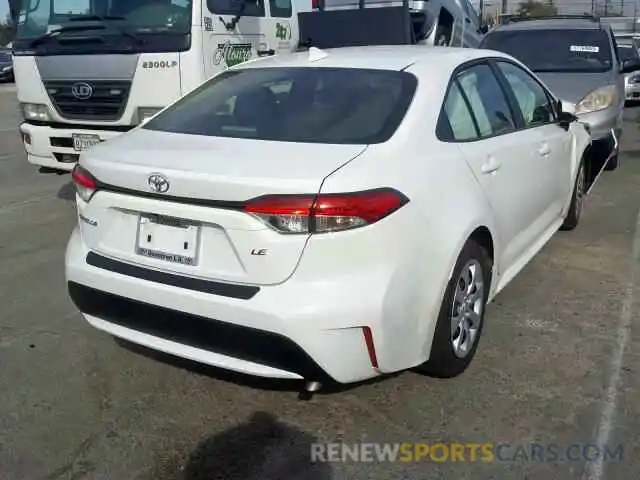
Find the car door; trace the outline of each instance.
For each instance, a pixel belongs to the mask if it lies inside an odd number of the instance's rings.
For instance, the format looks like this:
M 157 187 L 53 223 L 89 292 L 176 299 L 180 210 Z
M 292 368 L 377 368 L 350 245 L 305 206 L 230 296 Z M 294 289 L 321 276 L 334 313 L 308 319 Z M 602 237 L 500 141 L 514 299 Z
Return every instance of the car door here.
M 468 67 L 457 73 L 446 100 L 445 107 L 454 137 L 490 203 L 502 249 L 497 260 L 502 272 L 513 265 L 533 243 L 545 228 L 544 214 L 548 207 L 551 188 L 547 185 L 551 175 L 541 177 L 543 170 L 539 158 L 531 153 L 537 146 L 537 136 L 529 129 L 522 129 L 515 108 L 510 103 L 504 89 L 488 63 L 482 62 Z
M 557 122 L 557 113 L 553 98 L 543 85 L 523 68 L 513 62 L 500 60 L 495 62 L 498 69 L 508 85 L 507 91 L 512 93 L 523 121 L 523 128 L 529 131 L 535 144 L 534 148 L 531 152 L 534 161 L 539 161 L 541 169 L 540 180 L 545 180 L 549 186 L 554 186 L 553 198 L 549 199 L 548 208 L 544 215 L 547 223 L 551 224 L 560 217 L 567 200 L 566 196 L 567 188 L 571 181 L 572 134 L 560 127 Z

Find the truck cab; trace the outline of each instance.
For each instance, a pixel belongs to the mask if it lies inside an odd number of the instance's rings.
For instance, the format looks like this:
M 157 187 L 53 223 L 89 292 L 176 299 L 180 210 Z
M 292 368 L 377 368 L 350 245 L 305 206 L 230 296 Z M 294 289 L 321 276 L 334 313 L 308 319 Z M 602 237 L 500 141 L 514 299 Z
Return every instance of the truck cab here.
M 23 0 L 20 10 L 12 12 L 18 26 L 13 46 L 15 76 L 23 119 L 20 130 L 30 163 L 55 170 L 71 170 L 81 153 L 94 145 L 135 127 L 209 78 L 230 66 L 260 56 L 286 53 L 297 49 L 298 30 L 295 6 L 288 0 Z

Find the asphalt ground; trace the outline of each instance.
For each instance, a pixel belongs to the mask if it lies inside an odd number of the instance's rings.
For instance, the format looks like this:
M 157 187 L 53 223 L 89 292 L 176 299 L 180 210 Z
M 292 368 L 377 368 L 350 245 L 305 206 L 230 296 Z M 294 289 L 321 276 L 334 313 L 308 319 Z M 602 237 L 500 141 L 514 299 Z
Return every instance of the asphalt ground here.
M 435 380 L 410 372 L 340 391 L 322 393 L 303 403 L 289 384 L 263 382 L 175 360 L 121 344 L 89 326 L 76 311 L 67 296 L 63 270 L 64 249 L 75 220 L 69 175 L 44 174 L 27 164 L 17 129 L 19 118 L 14 87 L 0 86 L 0 365 L 0 479 L 192 480 L 199 479 L 321 480 L 338 479 L 477 479 L 631 479 L 640 477 L 640 326 L 639 219 L 640 193 L 640 110 L 628 109 L 620 169 L 604 173 L 586 203 L 583 219 L 576 231 L 559 233 L 488 309 L 484 333 L 476 359 L 465 374 L 453 380 Z M 409 462 L 363 461 L 311 462 L 311 444 L 377 442 L 430 444 L 433 456 Z M 506 444 L 490 462 L 472 459 L 469 444 Z M 436 443 L 463 444 L 464 456 L 452 461 Z

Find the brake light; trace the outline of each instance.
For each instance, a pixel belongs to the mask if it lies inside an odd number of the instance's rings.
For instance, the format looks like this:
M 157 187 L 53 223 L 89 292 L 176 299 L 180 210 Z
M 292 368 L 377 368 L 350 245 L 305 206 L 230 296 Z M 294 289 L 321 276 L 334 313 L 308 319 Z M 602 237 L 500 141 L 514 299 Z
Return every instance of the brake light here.
M 391 188 L 381 188 L 367 191 L 337 194 L 281 195 L 269 195 L 250 200 L 245 206 L 244 210 L 258 217 L 273 228 L 282 233 L 323 233 L 341 231 L 360 227 L 372 224 L 391 214 L 406 204 L 409 200 L 405 195 Z
M 78 195 L 83 201 L 88 202 L 94 194 L 97 189 L 97 183 L 94 177 L 84 168 L 77 164 L 72 171 L 72 178 Z
M 312 0 L 312 9 L 317 10 L 315 9 L 320 9 L 320 0 Z

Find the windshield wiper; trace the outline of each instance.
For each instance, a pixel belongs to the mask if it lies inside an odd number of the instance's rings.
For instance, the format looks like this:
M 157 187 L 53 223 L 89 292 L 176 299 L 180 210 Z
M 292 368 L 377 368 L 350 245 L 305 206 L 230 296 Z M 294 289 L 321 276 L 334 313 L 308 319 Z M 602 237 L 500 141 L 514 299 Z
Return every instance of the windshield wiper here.
M 74 16 L 68 20 L 72 22 L 95 21 L 103 22 L 107 21 L 111 21 L 126 20 L 126 18 L 121 16 L 111 16 L 107 15 L 103 16 L 99 15 L 82 15 L 80 16 Z M 119 26 L 109 23 L 109 27 L 112 27 L 116 30 L 121 34 L 133 40 L 140 45 L 145 43 L 143 39 Z M 104 28 L 108 28 L 105 24 L 100 26 Z
M 81 15 L 79 16 L 75 16 L 68 19 L 68 21 L 72 22 L 83 21 L 95 21 L 116 20 L 126 20 L 126 18 L 121 16 L 111 16 L 89 15 Z
M 61 34 L 67 32 L 77 31 L 100 30 L 106 28 L 102 25 L 75 25 L 73 26 L 67 26 L 54 29 L 48 32 L 33 39 L 30 43 L 30 47 L 34 47 L 47 40 L 53 38 L 57 38 Z

